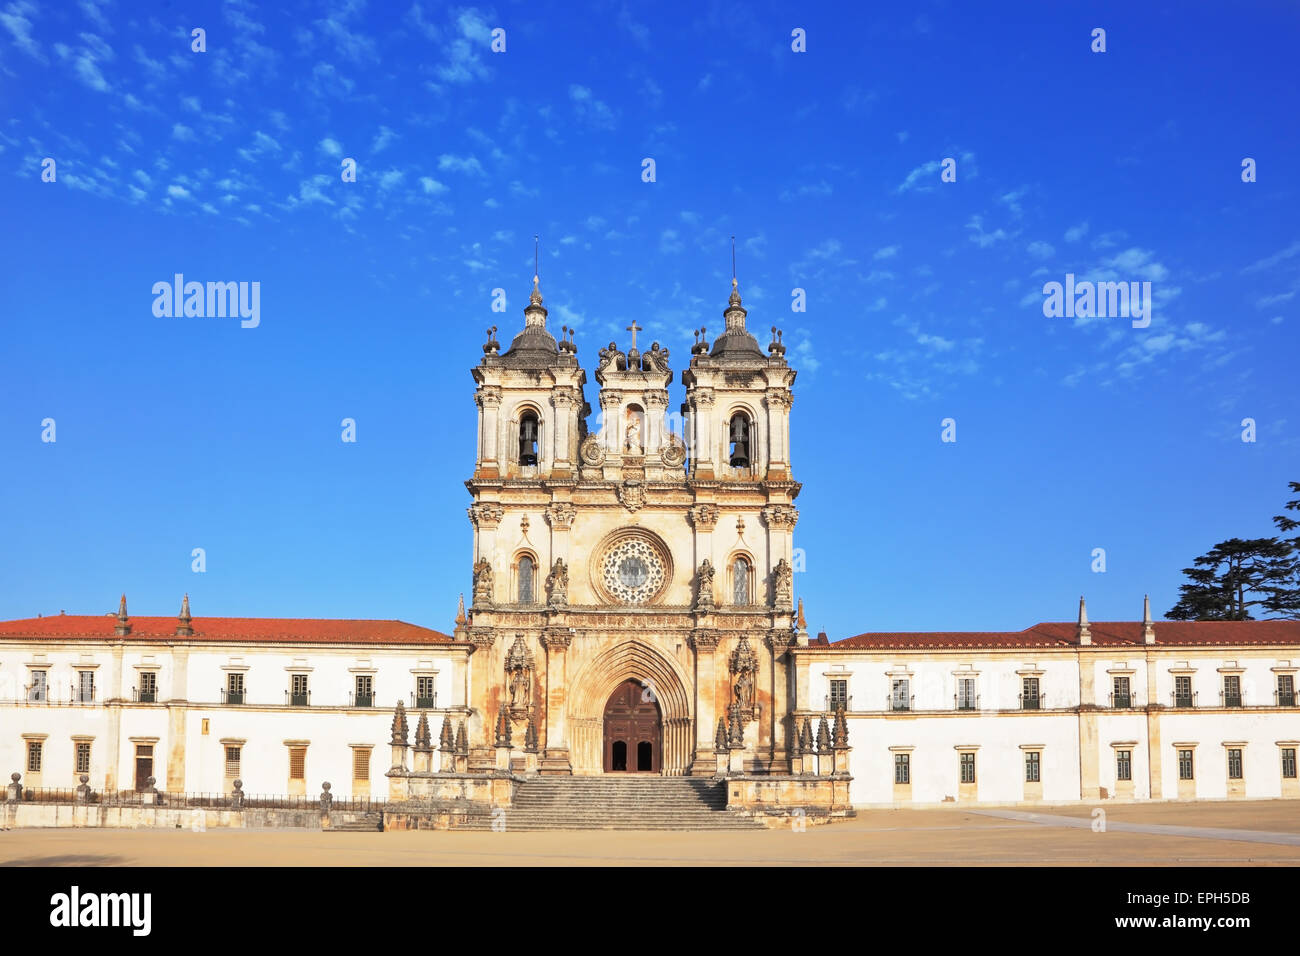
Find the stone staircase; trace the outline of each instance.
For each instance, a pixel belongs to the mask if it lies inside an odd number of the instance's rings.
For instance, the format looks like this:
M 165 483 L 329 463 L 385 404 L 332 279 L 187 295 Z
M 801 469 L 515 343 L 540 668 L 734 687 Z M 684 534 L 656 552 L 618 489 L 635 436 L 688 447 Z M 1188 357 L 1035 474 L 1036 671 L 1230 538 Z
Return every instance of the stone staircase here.
M 762 823 L 726 810 L 725 783 L 702 778 L 678 777 L 605 775 L 539 777 L 521 784 L 515 795 L 514 806 L 505 811 L 504 823 L 506 831 L 543 830 L 738 830 L 763 829 Z M 479 817 L 460 826 L 456 829 L 491 830 L 491 817 Z
M 357 816 L 353 819 L 330 826 L 330 832 L 377 832 L 383 829 L 382 812 L 377 811 Z

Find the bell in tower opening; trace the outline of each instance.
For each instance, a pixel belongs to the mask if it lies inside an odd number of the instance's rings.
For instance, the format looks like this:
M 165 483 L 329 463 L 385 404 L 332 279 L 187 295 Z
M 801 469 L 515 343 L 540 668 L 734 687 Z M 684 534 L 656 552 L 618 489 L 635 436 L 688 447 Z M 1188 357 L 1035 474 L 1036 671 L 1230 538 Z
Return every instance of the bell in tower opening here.
M 730 421 L 730 436 L 731 450 L 729 462 L 732 467 L 741 468 L 748 467 L 750 463 L 749 446 L 749 423 L 747 417 L 738 412 Z
M 520 445 L 519 454 L 519 461 L 522 466 L 538 465 L 537 443 L 538 435 L 538 424 L 536 416 L 530 412 L 524 414 L 520 421 L 519 436 Z

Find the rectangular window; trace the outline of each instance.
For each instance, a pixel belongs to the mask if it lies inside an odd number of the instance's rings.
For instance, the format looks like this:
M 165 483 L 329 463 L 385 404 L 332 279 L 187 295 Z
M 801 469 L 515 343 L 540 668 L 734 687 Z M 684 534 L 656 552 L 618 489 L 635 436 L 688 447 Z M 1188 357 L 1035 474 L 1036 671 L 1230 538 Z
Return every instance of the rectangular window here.
M 91 742 L 79 741 L 75 743 L 75 772 L 78 774 L 90 774 L 91 752 Z
M 290 706 L 307 706 L 309 702 L 308 674 L 303 674 L 291 674 Z
M 239 672 L 228 674 L 227 680 L 226 703 L 233 704 L 240 704 L 244 703 L 245 697 L 245 689 L 244 674 Z
M 236 778 L 240 776 L 241 753 L 241 747 L 237 745 L 225 745 L 225 776 L 229 778 Z
M 417 677 L 416 704 L 417 708 L 432 708 L 436 706 L 434 683 L 434 677 L 430 676 Z
M 891 708 L 896 711 L 906 711 L 910 709 L 910 679 L 894 679 L 892 685 Z
M 960 781 L 964 784 L 971 784 L 976 782 L 975 769 L 975 754 L 972 752 L 965 752 L 960 754 Z
M 1243 776 L 1242 750 L 1238 748 L 1228 748 L 1228 775 L 1229 779 L 1241 780 Z
M 1025 776 L 1026 782 L 1040 782 L 1040 753 L 1031 751 L 1026 753 L 1025 766 Z
M 27 752 L 27 773 L 40 773 L 42 768 L 42 742 L 38 741 L 28 741 Z
M 94 701 L 94 671 L 87 670 L 78 672 L 77 702 L 82 703 L 89 703 Z
M 1179 749 L 1178 754 L 1179 780 L 1194 780 L 1193 751 L 1190 749 Z
M 373 675 L 356 675 L 355 682 L 355 705 L 359 707 L 368 707 L 373 705 Z
M 353 782 L 368 782 L 371 752 L 370 748 L 355 747 L 353 751 Z
M 847 694 L 847 679 L 833 679 L 830 681 L 829 710 L 836 711 L 847 708 L 848 695 Z
M 140 691 L 139 700 L 142 702 L 156 702 L 157 696 L 157 676 L 156 672 L 140 672 Z
M 962 710 L 976 710 L 975 680 L 972 678 L 960 678 L 957 683 L 958 690 L 957 697 L 957 709 Z
M 1289 674 L 1280 674 L 1277 679 L 1277 694 L 1279 706 L 1295 706 L 1294 677 Z
M 1022 679 L 1022 709 L 1040 709 L 1039 679 L 1035 677 L 1027 677 Z
M 1224 680 L 1224 687 L 1223 694 L 1225 707 L 1242 707 L 1242 701 L 1240 685 L 1240 677 L 1237 675 L 1225 675 Z
M 1282 748 L 1282 777 L 1290 779 L 1295 779 L 1297 775 L 1296 748 Z
M 1185 675 L 1183 676 L 1175 676 L 1175 698 L 1174 705 L 1178 707 L 1192 707 L 1191 675 Z
M 1131 705 L 1130 678 L 1126 676 L 1120 677 L 1116 676 L 1113 680 L 1113 707 L 1118 708 L 1129 708 Z
M 289 776 L 291 780 L 305 780 L 305 767 L 306 747 L 291 747 L 289 750 Z
M 910 784 L 910 754 L 904 753 L 896 753 L 894 761 L 895 784 Z
M 1117 780 L 1124 781 L 1132 781 L 1132 758 L 1131 751 L 1127 750 L 1117 750 L 1116 754 L 1117 768 Z
M 31 685 L 29 689 L 29 702 L 48 702 L 48 693 L 47 684 L 48 672 L 44 670 L 33 670 L 31 673 Z

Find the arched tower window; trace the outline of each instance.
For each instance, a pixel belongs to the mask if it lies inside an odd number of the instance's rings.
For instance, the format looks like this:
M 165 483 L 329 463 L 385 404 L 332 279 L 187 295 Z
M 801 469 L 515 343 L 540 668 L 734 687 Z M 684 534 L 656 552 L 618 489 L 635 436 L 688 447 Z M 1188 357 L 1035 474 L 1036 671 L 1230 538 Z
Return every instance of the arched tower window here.
M 729 425 L 729 447 L 730 455 L 729 460 L 731 467 L 740 468 L 751 467 L 751 442 L 752 430 L 749 418 L 742 412 L 738 412 L 732 416 Z
M 535 412 L 529 410 L 522 414 L 519 424 L 519 460 L 521 466 L 538 465 L 538 418 Z
M 534 603 L 534 563 L 532 557 L 528 555 L 521 555 L 518 562 L 518 603 L 523 604 Z
M 744 556 L 735 558 L 732 569 L 733 581 L 733 603 L 737 605 L 747 605 L 751 604 L 750 587 L 750 564 Z

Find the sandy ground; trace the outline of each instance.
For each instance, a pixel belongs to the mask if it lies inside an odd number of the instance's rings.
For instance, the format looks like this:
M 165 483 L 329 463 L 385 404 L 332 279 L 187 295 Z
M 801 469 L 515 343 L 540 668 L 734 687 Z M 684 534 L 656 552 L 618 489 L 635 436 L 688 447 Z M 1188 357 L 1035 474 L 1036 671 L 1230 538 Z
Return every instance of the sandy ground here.
M 949 808 L 860 811 L 856 820 L 794 832 L 787 830 L 740 832 L 449 832 L 331 833 L 295 830 L 132 831 L 128 830 L 13 830 L 0 832 L 0 865 L 78 866 L 121 865 L 193 866 L 446 865 L 1004 865 L 1300 865 L 1300 805 L 1293 800 L 1222 804 L 1121 806 L 1106 807 L 1106 832 L 1095 832 L 1091 807 L 968 810 Z

